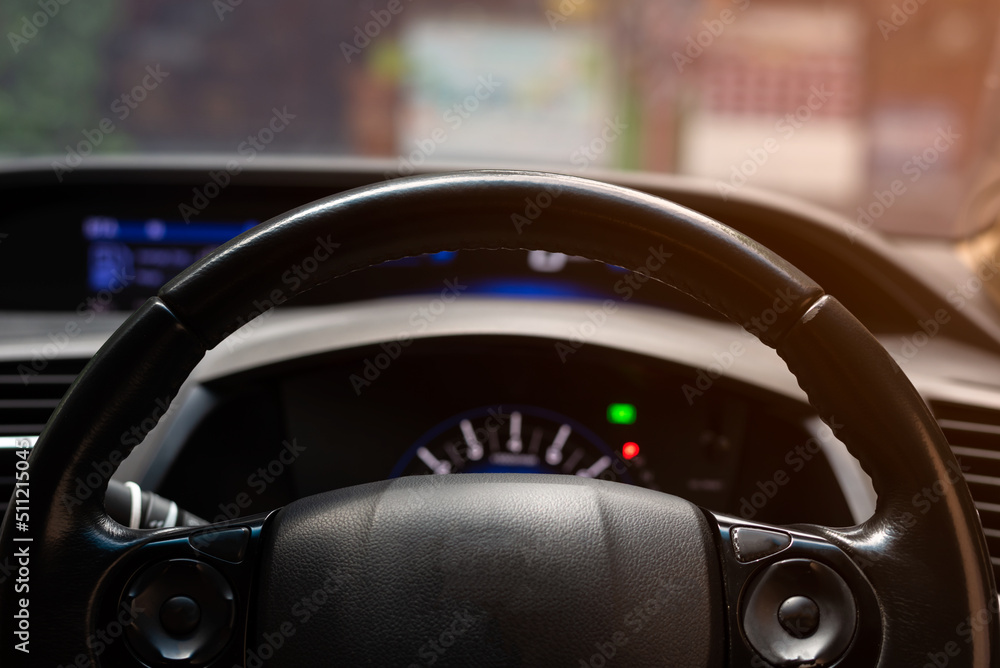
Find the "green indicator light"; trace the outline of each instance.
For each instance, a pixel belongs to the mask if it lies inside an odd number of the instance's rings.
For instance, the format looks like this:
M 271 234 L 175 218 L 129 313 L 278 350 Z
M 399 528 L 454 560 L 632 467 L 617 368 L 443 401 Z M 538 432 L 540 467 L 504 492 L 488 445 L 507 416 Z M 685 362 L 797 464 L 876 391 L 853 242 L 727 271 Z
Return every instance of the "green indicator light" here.
M 608 422 L 614 424 L 632 424 L 636 422 L 637 416 L 637 411 L 634 405 L 626 403 L 613 403 L 608 406 L 607 413 Z

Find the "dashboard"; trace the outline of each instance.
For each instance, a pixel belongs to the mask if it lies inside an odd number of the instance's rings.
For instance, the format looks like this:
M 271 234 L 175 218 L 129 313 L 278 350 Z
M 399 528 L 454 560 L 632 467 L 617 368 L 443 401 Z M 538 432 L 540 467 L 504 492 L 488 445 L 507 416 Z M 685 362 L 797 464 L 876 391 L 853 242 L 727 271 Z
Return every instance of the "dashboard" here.
M 561 360 L 553 342 L 529 337 L 476 336 L 423 338 L 404 344 L 368 346 L 230 376 L 204 385 L 215 407 L 191 434 L 160 487 L 169 498 L 186 498 L 188 509 L 210 519 L 227 519 L 227 508 L 218 499 L 236 499 L 243 491 L 250 500 L 240 513 L 260 512 L 321 491 L 400 476 L 476 472 L 547 472 L 602 478 L 669 492 L 721 511 L 757 515 L 756 483 L 786 466 L 784 443 L 808 443 L 810 435 L 801 425 L 805 413 L 728 388 L 713 388 L 699 397 L 683 393 L 699 381 L 683 368 L 636 354 L 593 346 L 581 347 L 571 360 Z M 760 515 L 790 521 L 851 522 L 851 516 L 824 455 L 814 462 L 790 461 L 798 473 L 781 490 L 782 499 L 760 510 Z M 204 490 L 193 499 L 187 489 Z M 801 497 L 806 503 L 780 503 Z
M 353 160 L 350 166 L 334 161 L 263 159 L 211 199 L 208 206 L 193 214 L 182 207 L 203 186 L 219 163 L 211 158 L 134 160 L 96 157 L 86 166 L 56 182 L 46 161 L 20 161 L 7 170 L 0 164 L 0 188 L 5 204 L 0 226 L 5 260 L 0 265 L 0 285 L 18 286 L 0 294 L 0 312 L 67 312 L 101 295 L 100 310 L 132 310 L 186 264 L 255 224 L 331 194 L 382 181 L 392 162 Z M 821 209 L 779 197 L 748 193 L 727 201 L 720 199 L 712 184 L 677 177 L 594 173 L 589 177 L 629 186 L 675 201 L 728 224 L 801 266 L 875 333 L 909 333 L 917 319 L 934 318 L 936 309 L 949 306 L 947 295 L 928 273 L 929 263 L 919 255 L 904 253 L 874 234 L 861 234 L 840 218 Z M 530 297 L 621 299 L 623 272 L 604 265 L 525 251 L 477 251 L 415 258 L 344 276 L 298 298 L 295 304 L 312 305 L 370 299 L 393 294 L 428 293 L 457 271 L 476 293 Z M 981 308 L 981 299 L 973 299 L 949 322 L 949 334 L 973 345 L 993 347 L 1000 338 L 995 312 Z M 719 320 L 717 313 L 681 292 L 651 281 L 629 297 L 630 303 L 649 304 Z M 951 253 L 938 254 L 934 264 L 946 265 L 946 281 L 964 269 Z M 111 291 L 114 267 L 132 268 L 121 290 Z
M 807 522 L 846 527 L 871 516 L 876 499 L 867 476 L 831 428 L 822 423 L 780 358 L 738 327 L 688 296 L 657 282 L 636 284 L 625 270 L 574 257 L 525 250 L 445 252 L 398 261 L 349 274 L 247 323 L 207 355 L 155 426 L 125 437 L 143 441 L 115 475 L 171 499 L 207 521 L 248 517 L 318 492 L 400 476 L 486 472 L 551 472 L 607 479 L 669 492 L 716 511 L 775 524 Z M 43 166 L 11 168 L 0 181 L 6 207 L 0 222 L 0 284 L 18 286 L 0 293 L 0 444 L 36 436 L 74 375 L 124 319 L 166 280 L 215 247 L 261 221 L 325 195 L 380 180 L 384 165 L 296 165 L 262 161 L 193 217 L 177 209 L 210 173 L 212 164 L 124 164 L 98 158 L 57 185 Z M 948 303 L 948 288 L 969 274 L 959 256 L 943 244 L 891 244 L 874 235 L 846 235 L 841 220 L 806 206 L 744 194 L 723 203 L 707 186 L 669 178 L 609 177 L 712 215 L 768 246 L 803 269 L 852 310 L 895 356 L 936 413 L 962 460 L 995 554 L 1000 556 L 1000 500 L 991 495 L 1000 484 L 1000 319 L 982 293 L 959 309 Z M 949 309 L 948 325 L 915 348 L 913 340 L 943 307 Z

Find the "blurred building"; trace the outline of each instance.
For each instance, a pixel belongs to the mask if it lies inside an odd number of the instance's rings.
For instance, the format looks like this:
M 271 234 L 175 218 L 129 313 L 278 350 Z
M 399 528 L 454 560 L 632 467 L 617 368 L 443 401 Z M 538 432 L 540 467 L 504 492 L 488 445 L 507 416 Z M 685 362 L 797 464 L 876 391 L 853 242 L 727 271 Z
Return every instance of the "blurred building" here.
M 391 14 L 388 0 L 267 5 L 240 3 L 221 13 L 215 3 L 169 0 L 130 4 L 107 46 L 107 99 L 133 87 L 145 64 L 159 62 L 172 75 L 121 128 L 138 150 L 235 152 L 241 141 L 264 126 L 276 106 L 297 116 L 267 151 L 392 156 L 400 173 L 416 162 L 463 159 L 585 170 L 593 166 L 686 173 L 710 179 L 724 195 L 756 186 L 807 198 L 887 230 L 940 234 L 954 231 L 941 221 L 956 221 L 978 153 L 971 139 L 982 121 L 984 85 L 998 21 L 998 5 L 988 0 L 858 0 L 839 2 L 812 0 L 525 0 L 503 3 L 472 3 L 455 0 L 402 0 Z M 500 84 L 487 91 L 479 84 L 491 75 Z

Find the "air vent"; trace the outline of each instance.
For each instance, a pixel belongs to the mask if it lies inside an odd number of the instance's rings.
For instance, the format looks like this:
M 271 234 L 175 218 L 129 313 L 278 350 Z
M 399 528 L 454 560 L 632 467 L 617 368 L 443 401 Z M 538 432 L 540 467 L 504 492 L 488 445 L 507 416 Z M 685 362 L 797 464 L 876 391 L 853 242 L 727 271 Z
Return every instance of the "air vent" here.
M 5 513 L 13 488 L 16 457 L 15 451 L 25 438 L 33 442 L 73 380 L 86 363 L 87 359 L 52 359 L 43 362 L 17 361 L 0 361 L 0 514 Z
M 996 578 L 1000 583 L 1000 411 L 943 402 L 933 402 L 932 407 L 944 434 L 961 465 L 980 516 L 987 539 Z

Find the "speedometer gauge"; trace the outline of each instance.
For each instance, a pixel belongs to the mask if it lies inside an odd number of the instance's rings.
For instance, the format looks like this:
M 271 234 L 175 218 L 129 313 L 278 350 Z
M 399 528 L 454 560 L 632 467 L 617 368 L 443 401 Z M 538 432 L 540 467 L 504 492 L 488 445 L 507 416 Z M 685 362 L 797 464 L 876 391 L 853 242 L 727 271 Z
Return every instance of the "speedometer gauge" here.
M 427 474 L 512 472 L 521 473 L 552 473 L 604 479 L 657 488 L 651 472 L 644 467 L 644 459 L 635 443 L 627 443 L 622 449 L 614 450 L 592 431 L 573 419 L 550 410 L 532 406 L 494 405 L 477 408 L 448 418 L 425 433 L 411 446 L 392 471 L 392 477 Z

